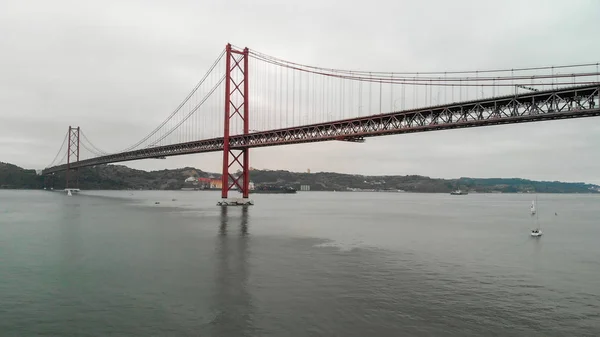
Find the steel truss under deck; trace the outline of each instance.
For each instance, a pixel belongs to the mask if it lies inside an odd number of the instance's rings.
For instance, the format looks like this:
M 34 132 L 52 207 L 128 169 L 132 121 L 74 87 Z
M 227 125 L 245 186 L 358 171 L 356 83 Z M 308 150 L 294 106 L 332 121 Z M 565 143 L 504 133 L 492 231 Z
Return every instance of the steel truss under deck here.
M 281 129 L 229 136 L 229 148 L 242 150 L 250 148 L 335 140 L 348 141 L 361 141 L 367 137 L 483 126 L 586 117 L 600 116 L 600 84 L 579 86 L 485 99 L 363 117 Z M 222 151 L 224 147 L 224 138 L 217 138 L 157 147 L 108 155 L 70 163 L 70 169 L 88 166 L 142 159 L 163 157 L 196 153 Z M 67 164 L 44 169 L 43 175 L 67 170 Z

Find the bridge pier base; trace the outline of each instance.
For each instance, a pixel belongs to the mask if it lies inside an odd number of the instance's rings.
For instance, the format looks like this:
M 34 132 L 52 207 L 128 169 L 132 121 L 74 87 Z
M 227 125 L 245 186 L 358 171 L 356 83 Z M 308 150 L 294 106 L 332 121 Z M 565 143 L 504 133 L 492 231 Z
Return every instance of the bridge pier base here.
M 225 198 L 218 202 L 217 201 L 217 206 L 245 206 L 254 205 L 254 201 L 252 199 L 246 198 Z

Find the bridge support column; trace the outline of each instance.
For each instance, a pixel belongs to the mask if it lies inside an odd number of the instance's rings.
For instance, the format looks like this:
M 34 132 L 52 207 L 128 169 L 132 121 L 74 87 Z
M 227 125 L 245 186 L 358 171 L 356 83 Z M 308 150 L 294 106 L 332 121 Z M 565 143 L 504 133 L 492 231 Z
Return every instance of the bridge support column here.
M 227 43 L 226 50 L 225 99 L 224 119 L 222 187 L 222 200 L 216 204 L 221 206 L 240 205 L 252 205 L 253 201 L 249 199 L 249 149 L 242 144 L 230 144 L 230 135 L 249 134 L 249 121 L 248 62 L 248 48 L 241 50 L 234 49 L 231 45 Z M 229 192 L 236 189 L 242 194 L 242 198 L 228 198 Z M 239 120 L 243 123 L 235 123 Z
M 65 190 L 73 187 L 70 183 L 70 177 L 71 161 L 79 162 L 80 146 L 80 127 L 73 127 L 69 126 L 68 137 L 67 160 L 67 169 L 65 175 L 66 181 Z M 75 178 L 75 184 L 74 188 L 79 188 L 79 179 L 78 170 L 76 167 L 74 172 Z

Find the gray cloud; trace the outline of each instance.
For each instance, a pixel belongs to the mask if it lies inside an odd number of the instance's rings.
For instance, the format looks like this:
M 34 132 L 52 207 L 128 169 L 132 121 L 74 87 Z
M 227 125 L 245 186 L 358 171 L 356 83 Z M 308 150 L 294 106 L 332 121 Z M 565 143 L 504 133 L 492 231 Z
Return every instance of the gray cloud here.
M 98 146 L 111 152 L 136 142 L 165 118 L 202 76 L 228 41 L 288 60 L 328 67 L 390 71 L 454 70 L 517 67 L 600 61 L 598 42 L 600 3 L 593 1 L 422 1 L 416 2 L 384 1 L 349 4 L 341 1 L 288 2 L 274 1 L 227 1 L 209 2 L 187 1 L 8 1 L 0 4 L 0 160 L 40 169 L 52 160 L 69 125 L 80 125 Z M 600 162 L 594 154 L 600 143 L 600 120 L 588 119 L 425 133 L 369 139 L 365 144 L 334 142 L 252 150 L 252 166 L 259 168 L 279 168 L 300 171 L 335 171 L 369 174 L 421 174 L 439 177 L 523 177 L 537 179 L 600 182 Z M 130 166 L 146 169 L 193 166 L 213 171 L 220 170 L 220 154 L 201 154 L 166 159 L 129 162 Z

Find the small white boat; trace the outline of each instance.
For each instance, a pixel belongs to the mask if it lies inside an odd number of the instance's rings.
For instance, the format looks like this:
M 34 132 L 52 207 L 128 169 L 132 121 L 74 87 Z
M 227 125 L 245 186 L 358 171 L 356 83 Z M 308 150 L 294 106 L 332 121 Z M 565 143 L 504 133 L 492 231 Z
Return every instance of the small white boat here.
M 539 219 L 539 215 L 535 208 L 535 201 L 532 201 L 531 211 L 532 213 L 532 217 L 535 213 L 536 217 L 535 221 L 536 223 L 536 228 L 532 229 L 530 235 L 533 237 L 541 237 L 542 235 L 541 226 L 540 228 Z M 537 195 L 536 197 L 536 202 L 537 200 Z
M 64 191 L 68 196 L 71 196 L 80 192 L 81 191 L 77 188 L 65 188 Z

